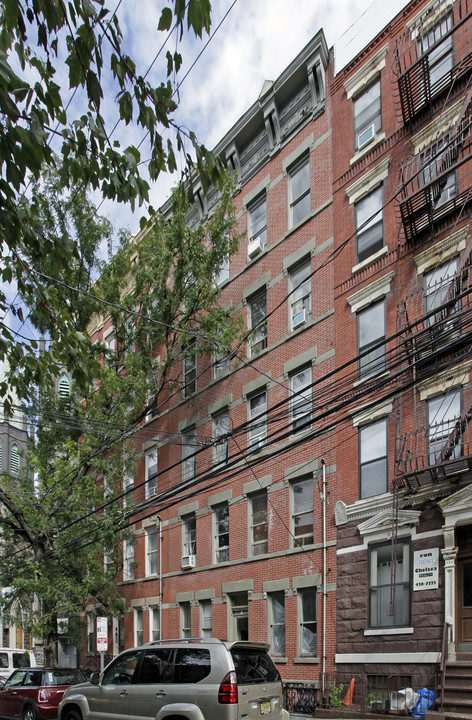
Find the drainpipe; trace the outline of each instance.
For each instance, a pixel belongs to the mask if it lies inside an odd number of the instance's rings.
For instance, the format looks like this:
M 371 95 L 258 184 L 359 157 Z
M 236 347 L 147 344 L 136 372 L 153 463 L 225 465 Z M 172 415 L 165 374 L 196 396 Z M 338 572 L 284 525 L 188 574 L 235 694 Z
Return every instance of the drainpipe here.
M 159 522 L 159 640 L 162 640 L 162 538 L 162 519 L 160 515 L 156 515 Z
M 326 468 L 325 461 L 322 457 L 321 461 L 322 469 L 322 489 L 321 498 L 323 510 L 322 517 L 323 549 L 323 621 L 322 674 L 322 700 L 326 700 L 325 689 L 326 667 L 326 619 L 327 597 L 327 560 L 326 537 Z

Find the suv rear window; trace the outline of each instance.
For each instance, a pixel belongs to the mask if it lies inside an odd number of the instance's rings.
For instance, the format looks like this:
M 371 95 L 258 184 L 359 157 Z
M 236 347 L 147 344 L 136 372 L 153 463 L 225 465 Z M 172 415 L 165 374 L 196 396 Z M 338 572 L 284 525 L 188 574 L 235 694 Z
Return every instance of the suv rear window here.
M 211 669 L 210 652 L 208 649 L 194 649 L 186 648 L 184 649 L 178 649 L 176 653 L 175 665 L 174 682 L 179 683 L 195 683 L 199 682 L 209 675 Z
M 13 668 L 30 668 L 30 657 L 28 653 L 13 653 Z
M 279 681 L 280 677 L 278 671 L 266 650 L 234 648 L 231 651 L 237 677 L 238 684 L 244 685 Z

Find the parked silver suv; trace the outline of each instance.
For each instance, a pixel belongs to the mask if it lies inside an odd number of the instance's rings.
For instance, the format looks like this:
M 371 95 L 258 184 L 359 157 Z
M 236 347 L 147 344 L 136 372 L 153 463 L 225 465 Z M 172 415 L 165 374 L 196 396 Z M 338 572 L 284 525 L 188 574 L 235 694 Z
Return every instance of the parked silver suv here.
M 162 720 L 238 720 L 264 717 L 268 720 L 288 720 L 289 715 L 283 708 L 283 688 L 280 676 L 268 653 L 268 646 L 262 643 L 244 642 L 222 642 L 216 638 L 155 642 L 123 652 L 108 665 L 100 676 L 92 676 L 91 682 L 67 688 L 59 708 L 58 720 Z

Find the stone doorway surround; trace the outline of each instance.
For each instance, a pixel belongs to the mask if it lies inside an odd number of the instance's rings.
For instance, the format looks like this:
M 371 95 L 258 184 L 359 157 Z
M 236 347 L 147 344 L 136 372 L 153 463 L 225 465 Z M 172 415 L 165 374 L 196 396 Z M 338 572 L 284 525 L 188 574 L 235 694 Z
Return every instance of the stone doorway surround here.
M 448 658 L 452 661 L 456 660 L 456 565 L 459 548 L 455 543 L 455 528 L 472 524 L 472 485 L 468 485 L 460 490 L 439 502 L 438 505 L 444 517 L 443 531 L 444 535 L 444 549 L 442 550 L 445 566 L 445 621 L 448 626 L 447 640 L 448 644 Z

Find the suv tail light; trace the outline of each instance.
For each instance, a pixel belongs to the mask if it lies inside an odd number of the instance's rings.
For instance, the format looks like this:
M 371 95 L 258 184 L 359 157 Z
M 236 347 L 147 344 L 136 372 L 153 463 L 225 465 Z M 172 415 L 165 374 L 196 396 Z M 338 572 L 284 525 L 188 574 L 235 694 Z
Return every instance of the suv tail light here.
M 49 698 L 49 692 L 45 689 L 40 689 L 38 694 L 38 698 L 39 702 L 47 702 Z
M 218 703 L 223 704 L 236 704 L 238 701 L 238 686 L 235 671 L 229 671 L 222 681 L 219 688 L 218 697 Z

